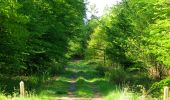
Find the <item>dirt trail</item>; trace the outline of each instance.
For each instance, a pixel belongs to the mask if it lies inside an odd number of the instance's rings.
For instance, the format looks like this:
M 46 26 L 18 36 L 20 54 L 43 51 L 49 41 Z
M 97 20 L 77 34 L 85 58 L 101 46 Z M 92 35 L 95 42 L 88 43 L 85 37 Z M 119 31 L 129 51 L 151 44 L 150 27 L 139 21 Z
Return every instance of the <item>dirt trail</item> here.
M 86 78 L 84 77 L 91 79 L 90 77 L 87 77 L 89 73 L 85 73 L 85 75 L 84 75 L 82 70 L 86 70 L 86 66 L 81 68 L 85 68 L 85 69 L 81 69 L 76 67 L 77 66 L 72 66 L 74 67 L 68 67 L 67 70 L 71 71 L 71 73 L 69 77 L 70 79 L 70 83 L 68 91 L 69 89 L 69 91 L 67 96 L 64 96 L 56 100 L 103 100 L 101 95 L 97 88 L 97 84 L 91 84 L 90 82 L 88 83 L 87 81 L 86 85 L 89 87 L 91 87 L 91 88 L 94 93 L 95 94 L 91 97 L 81 97 L 77 96 L 76 92 L 77 92 L 80 87 L 78 86 L 81 84 L 76 83 L 79 81 L 77 80 L 79 77 L 83 77 Z M 77 64 L 80 62 L 76 60 L 75 63 Z
M 69 90 L 69 97 L 71 98 L 75 98 L 76 97 L 75 93 L 76 89 L 76 84 L 77 86 L 76 82 L 77 74 L 75 73 L 73 73 L 72 77 L 71 75 L 71 80 Z
M 100 91 L 97 90 L 97 88 L 96 84 L 93 84 L 93 90 L 95 94 L 93 97 L 94 98 L 96 98 L 92 100 L 103 100 L 102 97 L 102 93 L 101 95 Z

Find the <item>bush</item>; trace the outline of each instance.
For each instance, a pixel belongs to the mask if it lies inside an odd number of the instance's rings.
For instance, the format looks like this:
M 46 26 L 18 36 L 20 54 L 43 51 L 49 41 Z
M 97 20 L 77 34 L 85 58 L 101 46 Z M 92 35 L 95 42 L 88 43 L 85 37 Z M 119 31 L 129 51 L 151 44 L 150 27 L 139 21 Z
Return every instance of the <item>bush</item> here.
M 148 92 L 149 93 L 153 94 L 155 96 L 161 96 L 159 95 L 163 93 L 163 89 L 165 85 L 166 86 L 170 87 L 170 77 L 166 77 L 168 78 L 162 80 L 159 82 L 155 82 L 151 87 Z
M 108 71 L 108 68 L 100 65 L 97 65 L 96 69 L 98 76 L 104 77 L 106 72 Z
M 64 65 L 60 63 L 58 63 L 56 62 L 49 70 L 49 74 L 53 76 L 60 74 L 64 71 Z
M 137 61 L 132 64 L 134 65 L 129 66 L 129 69 L 128 67 L 127 71 L 132 72 L 147 72 L 146 66 L 143 62 L 139 61 Z
M 106 73 L 106 78 L 108 79 L 112 82 L 116 83 L 117 84 L 122 84 L 126 81 L 128 77 L 127 78 L 128 75 L 129 74 L 122 69 L 120 68 L 118 69 L 113 69 L 107 72 Z

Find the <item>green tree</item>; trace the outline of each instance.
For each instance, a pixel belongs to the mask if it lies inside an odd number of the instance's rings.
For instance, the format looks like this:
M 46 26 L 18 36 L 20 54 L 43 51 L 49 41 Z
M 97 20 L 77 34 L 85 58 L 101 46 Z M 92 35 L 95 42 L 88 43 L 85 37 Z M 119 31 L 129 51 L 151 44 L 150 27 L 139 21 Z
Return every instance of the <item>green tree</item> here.
M 2 38 L 0 40 L 1 44 L 1 48 L 0 55 L 2 61 L 0 61 L 2 71 L 4 72 L 19 73 L 29 74 L 40 73 L 48 72 L 54 66 L 60 68 L 57 70 L 63 70 L 63 67 L 67 60 L 66 55 L 69 49 L 68 48 L 69 42 L 73 37 L 77 36 L 82 29 L 84 22 L 83 18 L 85 17 L 85 5 L 83 0 L 69 1 L 71 0 L 53 0 L 49 1 L 45 0 L 25 0 L 27 1 L 19 0 L 6 0 L 4 1 L 0 0 L 0 15 L 1 13 L 0 20 L 1 26 L 0 30 Z

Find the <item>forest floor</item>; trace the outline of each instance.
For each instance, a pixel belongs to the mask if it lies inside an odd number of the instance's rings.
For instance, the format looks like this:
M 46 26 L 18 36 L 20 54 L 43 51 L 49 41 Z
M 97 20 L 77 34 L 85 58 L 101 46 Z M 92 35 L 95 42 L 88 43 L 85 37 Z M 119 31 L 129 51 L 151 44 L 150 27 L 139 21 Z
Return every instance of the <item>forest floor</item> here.
M 99 74 L 99 70 L 97 68 L 98 65 L 91 63 L 85 62 L 87 61 L 75 60 L 77 61 L 72 61 L 68 63 L 68 65 L 65 70 L 64 73 L 57 77 L 51 78 L 43 84 L 42 85 L 39 93 L 37 94 L 40 96 L 45 96 L 49 97 L 42 100 L 141 100 L 145 98 L 146 100 L 151 100 L 154 99 L 149 96 L 148 95 L 147 99 L 143 95 L 133 91 L 129 91 L 129 86 L 125 85 L 119 85 L 113 82 L 109 82 L 106 78 L 107 77 L 102 76 Z M 132 75 L 131 78 L 133 79 Z M 142 81 L 139 82 L 142 83 Z
M 108 82 L 103 78 L 98 76 L 94 66 L 88 66 L 84 64 L 79 61 L 73 61 L 75 62 L 70 62 L 66 69 L 66 70 L 63 74 L 58 77 L 56 77 L 44 83 L 41 87 L 43 87 L 41 90 L 40 95 L 47 95 L 51 97 L 58 97 L 55 99 L 68 100 L 102 100 L 103 94 L 103 92 L 107 92 L 102 90 L 101 91 L 102 86 L 110 86 Z
M 10 92 L 12 98 L 17 98 L 12 100 L 141 100 L 140 96 L 138 94 L 131 91 L 125 91 L 125 89 L 129 87 L 128 86 L 124 86 L 116 84 L 113 82 L 109 82 L 106 78 L 106 77 L 100 75 L 96 64 L 90 63 L 83 61 L 75 60 L 77 61 L 73 61 L 69 62 L 63 73 L 58 76 L 53 77 L 45 78 L 45 80 L 40 82 L 39 81 L 36 77 L 32 76 L 29 79 L 24 77 L 22 79 L 25 83 L 25 89 L 31 92 L 27 92 L 27 97 L 25 97 L 29 99 L 18 99 L 19 95 L 18 83 L 20 82 L 21 78 L 22 77 L 10 78 L 11 79 L 4 78 L 0 78 L 0 86 L 5 88 L 1 89 L 9 92 Z M 7 98 L 0 94 L 0 99 L 0 100 L 4 100 L 2 98 Z M 16 89 L 14 90 L 10 89 L 12 88 Z M 147 100 L 151 100 L 153 99 L 149 99 Z
M 6 100 L 3 98 L 10 98 L 13 100 L 104 100 L 117 100 L 115 95 L 111 95 L 114 93 L 119 94 L 123 94 L 119 92 L 122 91 L 115 84 L 110 82 L 102 76 L 99 75 L 95 64 L 89 64 L 87 63 L 88 62 L 76 60 L 78 61 L 73 61 L 69 62 L 63 73 L 58 76 L 44 78 L 47 76 L 37 76 L 32 76 L 28 77 L 26 76 L 4 77 L 0 77 L 0 90 L 4 92 L 0 92 L 0 100 Z M 24 81 L 26 93 L 26 95 L 24 99 L 19 97 L 19 83 L 21 80 Z M 105 99 L 108 95 L 112 98 L 111 99 Z M 114 96 L 115 99 L 113 99 Z

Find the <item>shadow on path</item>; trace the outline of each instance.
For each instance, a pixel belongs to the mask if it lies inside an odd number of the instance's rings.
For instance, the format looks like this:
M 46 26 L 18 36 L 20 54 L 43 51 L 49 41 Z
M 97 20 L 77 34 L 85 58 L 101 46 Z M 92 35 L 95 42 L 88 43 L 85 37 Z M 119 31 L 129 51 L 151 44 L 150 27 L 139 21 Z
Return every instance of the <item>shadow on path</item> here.
M 114 86 L 108 82 L 108 81 L 101 77 L 97 76 L 97 73 L 95 69 L 95 66 L 83 64 L 84 63 L 79 62 L 73 63 L 75 62 L 71 62 L 66 69 L 65 73 L 64 73 L 60 76 L 51 80 L 50 80 L 43 84 L 40 92 L 39 95 L 47 95 L 52 97 L 69 98 L 86 98 L 85 100 L 89 99 L 98 100 L 102 100 L 102 97 L 106 95 L 115 88 L 114 87 Z

